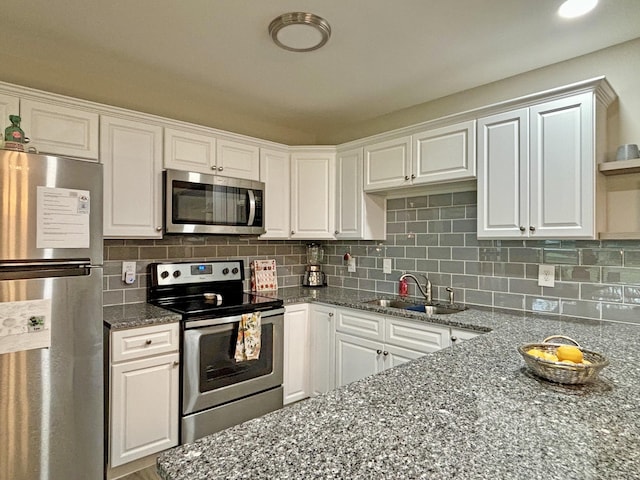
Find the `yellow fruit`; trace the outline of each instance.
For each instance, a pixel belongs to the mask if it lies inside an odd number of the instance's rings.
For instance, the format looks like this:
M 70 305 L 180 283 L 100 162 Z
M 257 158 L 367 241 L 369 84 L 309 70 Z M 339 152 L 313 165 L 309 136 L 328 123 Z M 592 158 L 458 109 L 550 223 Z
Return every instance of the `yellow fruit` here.
M 551 353 L 545 352 L 544 353 L 542 357 L 545 360 L 553 362 L 558 362 L 559 360 L 557 356 L 557 355 Z
M 545 352 L 544 352 L 541 350 L 534 348 L 532 348 L 528 350 L 527 353 L 532 356 L 542 358 Z
M 570 360 L 565 360 L 567 359 L 563 360 L 562 359 L 561 363 L 570 364 L 576 365 L 575 364 L 577 363 Z
M 591 362 L 585 359 L 583 359 L 582 363 L 586 365 L 590 365 L 591 363 Z
M 583 355 L 581 350 L 577 347 L 569 345 L 562 345 L 557 348 L 556 353 L 557 357 L 559 361 L 563 361 L 568 360 L 574 363 L 582 363 L 583 359 Z

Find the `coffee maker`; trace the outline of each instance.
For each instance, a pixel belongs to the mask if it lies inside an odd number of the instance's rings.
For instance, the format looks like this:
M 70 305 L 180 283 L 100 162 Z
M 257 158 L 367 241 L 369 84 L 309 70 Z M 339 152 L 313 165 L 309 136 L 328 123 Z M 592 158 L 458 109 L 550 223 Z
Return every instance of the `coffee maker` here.
M 321 263 L 324 257 L 324 251 L 320 244 L 312 243 L 307 245 L 307 264 L 303 279 L 303 286 L 314 287 L 321 287 L 326 286 L 326 277 L 321 268 Z

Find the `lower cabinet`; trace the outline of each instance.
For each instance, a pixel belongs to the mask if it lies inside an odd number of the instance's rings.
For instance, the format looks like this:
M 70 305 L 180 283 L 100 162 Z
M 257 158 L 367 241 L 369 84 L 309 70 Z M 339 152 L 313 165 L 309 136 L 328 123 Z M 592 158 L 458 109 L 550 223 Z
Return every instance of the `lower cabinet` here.
M 476 337 L 480 335 L 476 332 L 468 330 L 459 329 L 451 328 L 451 342 L 453 345 L 458 344 Z
M 285 309 L 284 324 L 284 367 L 283 390 L 283 404 L 285 405 L 301 400 L 310 396 L 309 366 L 310 344 L 310 338 L 309 305 L 305 304 L 286 305 Z
M 311 396 L 316 396 L 320 394 L 325 393 L 335 388 L 334 368 L 335 350 L 335 324 L 336 308 L 319 304 L 311 304 L 309 308 L 310 320 L 310 392 Z
M 179 331 L 177 323 L 115 331 L 110 334 L 110 358 L 108 463 L 110 468 L 117 467 L 178 445 L 179 401 Z

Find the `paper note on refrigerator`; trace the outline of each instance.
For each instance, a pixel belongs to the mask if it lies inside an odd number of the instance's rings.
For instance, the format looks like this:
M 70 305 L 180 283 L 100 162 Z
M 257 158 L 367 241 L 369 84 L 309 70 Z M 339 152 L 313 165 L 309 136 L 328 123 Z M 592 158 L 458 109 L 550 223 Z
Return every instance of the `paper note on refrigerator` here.
M 39 299 L 35 300 L 10 302 L 0 302 L 0 354 L 43 348 L 49 348 L 51 344 L 51 299 Z
M 37 186 L 37 225 L 36 248 L 89 248 L 90 236 L 90 192 L 85 190 L 78 190 Z

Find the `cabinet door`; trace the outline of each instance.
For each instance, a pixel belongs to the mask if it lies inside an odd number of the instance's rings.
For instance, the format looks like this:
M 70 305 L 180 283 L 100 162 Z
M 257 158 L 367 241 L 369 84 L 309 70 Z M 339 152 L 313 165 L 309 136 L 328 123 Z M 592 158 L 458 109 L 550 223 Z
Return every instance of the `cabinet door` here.
M 259 147 L 225 139 L 217 139 L 216 153 L 218 174 L 225 176 L 259 181 Z
M 385 320 L 385 333 L 384 340 L 386 345 L 394 345 L 403 348 L 407 348 L 418 352 L 429 353 L 437 351 L 450 346 L 450 332 L 448 327 L 420 322 L 411 321 L 393 317 L 387 317 Z
M 320 305 L 310 305 L 310 325 L 311 339 L 310 344 L 311 348 L 310 365 L 311 395 L 314 396 L 327 392 L 333 389 L 335 384 L 334 376 L 335 354 L 335 309 L 331 307 L 327 307 Z
M 369 145 L 364 147 L 364 191 L 370 191 L 383 190 L 394 187 L 407 186 L 411 184 L 411 135 L 399 138 Z
M 115 467 L 169 448 L 178 445 L 178 430 L 179 412 L 178 407 L 179 389 L 179 371 L 178 367 L 179 353 L 118 364 L 111 367 L 110 436 L 110 466 Z
M 99 114 L 89 111 L 32 100 L 20 100 L 20 113 L 22 120 L 22 126 L 26 136 L 30 138 L 30 144 L 41 153 L 48 153 L 65 156 L 78 157 L 84 159 L 99 160 Z
M 595 238 L 594 201 L 595 190 L 594 123 L 593 93 L 586 93 L 545 103 L 530 108 L 531 138 L 530 182 L 530 237 L 559 238 L 563 237 L 578 238 Z
M 363 162 L 363 149 L 355 149 L 344 152 L 338 152 L 336 160 L 336 209 L 335 213 L 336 223 L 335 236 L 339 239 L 362 239 L 362 208 L 363 184 L 362 180 Z
M 476 175 L 476 151 L 475 120 L 458 124 L 431 130 L 413 135 L 413 155 L 412 170 L 415 175 L 414 184 L 438 183 L 469 179 L 474 179 Z
M 308 304 L 287 305 L 284 319 L 284 357 L 283 404 L 288 404 L 309 397 L 309 364 L 308 359 L 310 351 L 310 340 Z
M 101 129 L 101 158 L 104 168 L 104 237 L 162 238 L 162 127 L 146 124 L 142 122 L 102 116 L 100 121 Z
M 6 127 L 10 125 L 9 116 L 12 115 L 20 115 L 19 104 L 19 98 L 9 95 L 4 94 L 0 94 L 0 137 L 4 140 L 4 134 Z
M 382 343 L 354 336 L 341 333 L 336 333 L 336 386 L 343 386 L 379 372 L 384 369 L 383 356 L 384 346 Z
M 290 161 L 288 152 L 266 149 L 260 149 L 260 181 L 265 182 L 265 199 L 264 206 L 265 210 L 264 217 L 266 232 L 259 238 L 266 239 L 288 239 L 290 235 L 290 193 L 291 189 L 290 176 Z
M 335 153 L 324 151 L 318 152 L 297 152 L 291 154 L 292 172 L 291 217 L 292 239 L 334 239 L 335 187 Z
M 164 147 L 164 167 L 166 168 L 210 174 L 217 173 L 216 156 L 216 139 L 212 136 L 169 128 L 165 128 Z
M 395 346 L 393 345 L 385 345 L 383 353 L 384 363 L 384 369 L 392 368 L 424 356 L 425 353 Z
M 478 120 L 478 165 L 477 200 L 478 209 L 477 232 L 478 238 L 516 238 L 528 236 L 529 217 L 528 176 L 529 146 L 528 139 L 529 132 L 528 109 L 522 109 L 495 115 Z
M 467 341 L 480 335 L 479 333 L 466 330 L 451 328 L 451 341 L 452 345 L 460 344 L 465 341 Z
M 343 309 L 337 309 L 336 331 L 383 342 L 384 340 L 384 317 L 376 314 L 354 309 L 345 308 Z

